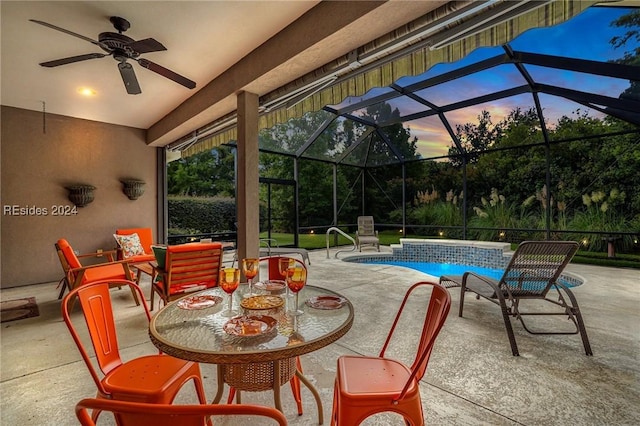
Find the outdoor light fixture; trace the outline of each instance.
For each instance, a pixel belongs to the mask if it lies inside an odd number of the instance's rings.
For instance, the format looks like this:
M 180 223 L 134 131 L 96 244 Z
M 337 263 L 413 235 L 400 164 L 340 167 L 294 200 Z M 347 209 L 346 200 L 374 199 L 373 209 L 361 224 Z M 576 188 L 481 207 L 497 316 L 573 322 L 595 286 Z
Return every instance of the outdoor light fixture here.
M 144 193 L 145 189 L 144 187 L 145 183 L 143 180 L 135 179 L 122 179 L 121 182 L 123 185 L 123 193 L 131 200 L 135 200 L 139 198 Z
M 68 198 L 75 206 L 79 207 L 83 207 L 89 204 L 94 201 L 94 190 L 97 188 L 93 186 L 88 184 L 77 183 L 79 184 L 72 184 L 64 187 L 68 192 Z

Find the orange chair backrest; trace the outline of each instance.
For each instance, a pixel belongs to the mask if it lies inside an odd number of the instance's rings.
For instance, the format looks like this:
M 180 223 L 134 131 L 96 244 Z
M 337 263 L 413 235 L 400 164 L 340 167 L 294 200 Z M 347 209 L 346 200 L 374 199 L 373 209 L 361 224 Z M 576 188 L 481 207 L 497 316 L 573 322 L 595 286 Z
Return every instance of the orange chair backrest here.
M 166 260 L 166 269 L 169 286 L 201 285 L 205 285 L 207 288 L 217 286 L 222 265 L 222 258 L 223 252 L 221 243 L 217 242 L 215 243 L 193 243 L 170 246 L 167 247 Z
M 122 364 L 120 357 L 109 286 L 114 284 L 132 287 L 137 293 L 147 316 L 150 321 L 150 314 L 141 290 L 134 282 L 122 279 L 105 281 L 96 281 L 80 286 L 66 295 L 62 304 L 62 316 L 80 352 L 83 359 L 87 365 L 94 380 L 101 393 L 107 394 L 96 371 L 80 336 L 70 317 L 70 310 L 75 298 L 79 299 L 83 316 L 88 329 L 90 338 L 100 370 L 105 374 Z
M 56 244 L 56 247 L 62 252 L 67 263 L 71 268 L 78 268 L 82 267 L 80 262 L 74 251 L 66 239 L 59 239 Z
M 425 319 L 416 358 L 411 367 L 411 371 L 416 371 L 416 379 L 419 380 L 424 376 L 427 366 L 436 338 L 446 319 L 450 309 L 451 299 L 450 294 L 443 286 L 434 286 Z
M 285 258 L 293 260 L 297 266 L 300 266 L 307 270 L 305 263 L 296 258 L 294 258 L 283 256 L 267 256 L 260 258 L 260 262 L 267 261 L 268 263 L 268 279 L 273 280 L 285 280 L 286 277 L 280 273 L 279 266 L 279 261 L 281 258 Z
M 151 247 L 153 244 L 153 233 L 151 228 L 131 228 L 127 229 L 117 229 L 116 232 L 117 235 L 130 235 L 136 233 L 140 240 L 140 242 L 146 254 L 153 254 Z
M 384 357 L 385 352 L 390 342 L 397 324 L 402 314 L 404 307 L 413 291 L 419 287 L 424 286 L 432 286 L 432 291 L 427 311 L 426 311 L 419 344 L 416 352 L 416 356 L 410 368 L 411 374 L 403 390 L 397 399 L 402 399 L 414 379 L 418 381 L 424 376 L 433 346 L 450 310 L 451 298 L 450 294 L 446 288 L 438 283 L 426 282 L 418 282 L 409 288 L 405 295 L 403 300 L 387 338 L 380 352 L 380 357 Z
M 208 416 L 215 415 L 235 415 L 260 416 L 273 419 L 275 424 L 282 426 L 287 426 L 286 417 L 279 411 L 273 407 L 247 404 L 205 404 L 199 405 L 155 404 L 91 398 L 87 398 L 80 401 L 76 406 L 76 414 L 82 426 L 95 426 L 88 410 L 111 411 L 118 418 L 120 426 L 206 426 Z M 246 422 L 252 420 L 247 417 Z

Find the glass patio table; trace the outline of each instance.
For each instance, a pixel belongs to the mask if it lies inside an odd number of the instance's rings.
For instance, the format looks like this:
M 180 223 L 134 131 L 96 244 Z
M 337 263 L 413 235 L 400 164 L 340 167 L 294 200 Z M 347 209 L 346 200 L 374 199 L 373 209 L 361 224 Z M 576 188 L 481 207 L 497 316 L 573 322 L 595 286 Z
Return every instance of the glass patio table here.
M 319 424 L 323 422 L 322 404 L 317 390 L 296 367 L 296 357 L 317 350 L 334 342 L 348 332 L 352 325 L 354 317 L 353 305 L 346 298 L 330 290 L 307 285 L 300 294 L 300 300 L 305 312 L 298 316 L 288 314 L 288 306 L 277 310 L 245 312 L 245 315 L 265 315 L 276 320 L 267 319 L 267 331 L 245 337 L 238 327 L 225 327 L 230 318 L 222 315 L 226 308 L 227 295 L 218 287 L 195 293 L 167 304 L 151 319 L 149 333 L 152 343 L 166 354 L 179 358 L 196 362 L 218 364 L 218 387 L 213 403 L 218 403 L 222 397 L 225 382 L 239 391 L 261 391 L 273 389 L 275 407 L 281 411 L 280 387 L 296 376 L 313 394 L 318 407 Z M 203 308 L 197 304 L 191 309 L 185 301 L 194 296 L 202 300 L 209 299 L 214 306 Z M 240 302 L 242 297 L 237 290 L 234 294 L 234 307 L 241 311 Z

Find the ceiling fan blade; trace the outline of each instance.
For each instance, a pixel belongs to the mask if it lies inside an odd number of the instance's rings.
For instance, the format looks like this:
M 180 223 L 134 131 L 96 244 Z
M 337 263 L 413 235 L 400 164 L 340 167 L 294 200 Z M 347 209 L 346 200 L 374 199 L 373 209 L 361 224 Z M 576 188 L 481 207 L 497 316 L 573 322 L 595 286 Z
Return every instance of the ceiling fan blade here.
M 30 21 L 44 26 L 64 33 L 82 39 L 98 46 L 110 52 L 112 49 L 103 43 L 98 41 L 82 35 L 46 22 L 32 19 Z
M 135 59 L 141 66 L 159 74 L 169 79 L 190 89 L 196 88 L 196 83 L 189 79 L 172 71 L 144 58 Z
M 81 61 L 101 58 L 109 55 L 110 54 L 93 53 L 87 54 L 70 57 L 44 62 L 40 63 L 41 66 L 46 67 L 55 67 Z
M 166 47 L 156 40 L 152 38 L 146 38 L 148 39 L 139 40 L 128 44 L 128 47 L 140 54 L 145 53 L 167 50 Z
M 139 85 L 134 71 L 132 65 L 126 62 L 121 62 L 117 65 L 119 69 L 128 94 L 140 94 L 141 90 Z

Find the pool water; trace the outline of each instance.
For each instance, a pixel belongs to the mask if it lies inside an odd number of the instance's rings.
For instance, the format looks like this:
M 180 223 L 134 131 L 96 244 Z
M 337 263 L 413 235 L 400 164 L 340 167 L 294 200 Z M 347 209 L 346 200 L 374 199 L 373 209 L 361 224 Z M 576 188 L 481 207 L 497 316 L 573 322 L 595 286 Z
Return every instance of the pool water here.
M 503 277 L 504 269 L 496 269 L 467 265 L 420 262 L 404 261 L 382 261 L 368 260 L 362 263 L 407 267 L 439 278 L 444 275 L 455 276 L 461 276 L 466 272 L 470 271 L 482 275 L 498 280 Z M 562 277 L 558 281 L 569 287 L 574 287 L 580 283 L 569 281 Z
M 494 269 L 475 266 L 454 264 L 432 263 L 422 262 L 400 261 L 372 261 L 363 262 L 369 264 L 376 264 L 398 266 L 410 268 L 439 278 L 443 275 L 462 275 L 466 272 L 470 271 L 496 279 L 500 279 L 505 271 L 501 269 Z

